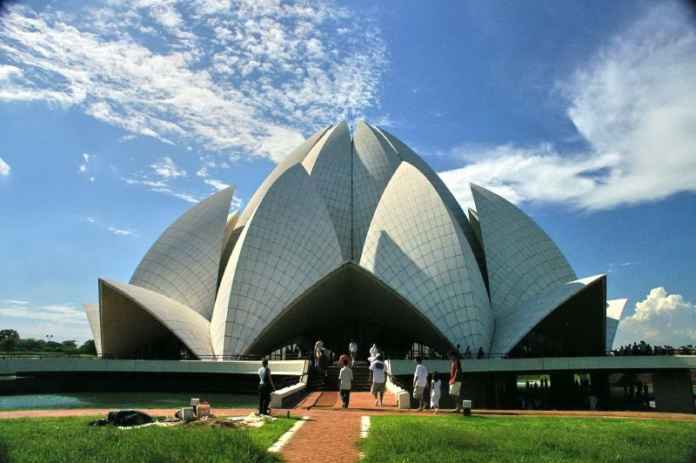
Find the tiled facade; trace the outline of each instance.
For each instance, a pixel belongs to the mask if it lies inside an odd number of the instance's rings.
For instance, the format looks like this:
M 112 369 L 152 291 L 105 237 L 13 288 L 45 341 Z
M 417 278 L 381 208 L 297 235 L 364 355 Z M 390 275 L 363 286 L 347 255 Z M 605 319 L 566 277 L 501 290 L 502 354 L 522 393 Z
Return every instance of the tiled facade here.
M 390 133 L 358 121 L 352 136 L 345 122 L 318 131 L 281 161 L 256 191 L 241 214 L 228 218 L 232 189 L 220 192 L 194 207 L 168 228 L 145 256 L 128 285 L 109 284 L 110 300 L 103 299 L 100 309 L 87 308 L 92 329 L 101 336 L 100 341 L 116 338 L 106 331 L 120 327 L 114 300 L 128 305 L 124 312 L 145 322 L 160 317 L 170 331 L 201 357 L 212 352 L 224 356 L 248 353 L 273 323 L 316 284 L 347 262 L 360 265 L 417 309 L 448 345 L 502 354 L 510 351 L 528 332 L 585 285 L 576 275 L 555 244 L 529 217 L 504 199 L 483 188 L 471 186 L 478 211 L 470 211 L 471 221 L 437 174 L 417 154 Z M 125 349 L 142 341 L 134 336 L 118 348 Z M 614 323 L 610 320 L 606 339 L 613 338 Z M 139 331 L 141 337 L 148 337 L 144 328 Z
M 332 221 L 324 203 L 308 173 L 298 164 L 285 171 L 268 190 L 264 200 L 257 208 L 247 224 L 231 257 L 221 283 L 213 321 L 213 342 L 216 354 L 244 352 L 268 324 L 289 304 L 306 290 L 341 264 L 343 259 Z
M 177 301 L 191 308 L 207 319 L 211 317 L 216 294 L 220 261 L 223 249 L 224 234 L 233 190 L 231 187 L 217 193 L 192 208 L 166 229 L 147 253 L 132 276 L 130 284 L 152 290 Z
M 476 185 L 471 185 L 479 219 L 489 280 L 491 306 L 496 315 L 508 314 L 529 299 L 536 297 L 577 278 L 575 273 L 557 246 L 540 227 L 518 208 L 498 195 Z
M 384 192 L 375 213 L 366 237 L 360 265 L 370 271 L 414 305 L 455 345 L 468 346 L 475 351 L 479 348 L 488 349 L 493 329 L 493 321 L 484 284 L 473 254 L 463 233 L 429 180 L 415 167 L 406 162 L 402 162 Z

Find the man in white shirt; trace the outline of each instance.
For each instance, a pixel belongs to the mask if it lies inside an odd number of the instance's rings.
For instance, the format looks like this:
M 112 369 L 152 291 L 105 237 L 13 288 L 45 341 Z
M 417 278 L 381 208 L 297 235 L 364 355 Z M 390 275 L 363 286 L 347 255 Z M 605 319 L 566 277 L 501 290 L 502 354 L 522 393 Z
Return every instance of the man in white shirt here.
M 351 366 L 354 366 L 357 359 L 358 346 L 356 342 L 352 339 L 349 344 L 349 350 L 351 357 Z
M 342 367 L 339 373 L 340 393 L 342 404 L 342 408 L 348 408 L 349 404 L 351 388 L 352 388 L 353 374 L 352 370 L 348 364 L 348 360 L 347 355 L 343 357 Z
M 415 358 L 415 360 L 417 365 L 414 373 L 413 386 L 413 395 L 414 399 L 418 400 L 419 404 L 418 411 L 422 411 L 424 407 L 424 402 L 423 398 L 425 389 L 427 387 L 428 377 L 428 372 L 426 367 L 422 364 L 422 360 L 420 356 Z
M 381 354 L 377 354 L 375 358 L 371 362 L 369 367 L 372 378 L 372 382 L 371 391 L 376 400 L 375 405 L 381 408 L 383 405 L 383 398 L 385 390 L 386 376 L 385 364 L 383 362 Z

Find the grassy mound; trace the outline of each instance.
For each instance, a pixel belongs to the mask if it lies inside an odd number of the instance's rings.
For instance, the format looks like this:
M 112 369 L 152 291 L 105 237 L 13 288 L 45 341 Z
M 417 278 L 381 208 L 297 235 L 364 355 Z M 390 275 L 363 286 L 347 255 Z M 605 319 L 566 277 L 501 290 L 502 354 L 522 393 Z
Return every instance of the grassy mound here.
M 0 463 L 66 463 L 169 462 L 236 462 L 240 463 L 277 461 L 275 457 L 267 453 L 266 449 L 293 425 L 294 419 L 279 419 L 258 429 L 237 429 L 202 426 L 173 427 L 169 428 L 156 427 L 128 430 L 122 430 L 111 427 L 88 427 L 91 418 L 48 418 L 44 419 L 18 419 L 0 421 Z
M 466 418 L 455 416 L 416 417 L 412 416 L 394 417 L 373 417 L 368 439 L 360 445 L 366 457 L 362 462 L 439 462 L 496 462 L 565 463 L 584 462 L 677 463 L 696 462 L 696 423 L 649 420 L 591 419 L 551 417 L 478 417 Z

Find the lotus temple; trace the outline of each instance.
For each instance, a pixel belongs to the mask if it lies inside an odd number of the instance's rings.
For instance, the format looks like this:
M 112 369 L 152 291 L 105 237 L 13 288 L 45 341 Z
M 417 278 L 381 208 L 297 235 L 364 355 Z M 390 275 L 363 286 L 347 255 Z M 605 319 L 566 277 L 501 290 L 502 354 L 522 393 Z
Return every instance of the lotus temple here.
M 390 356 L 403 358 L 415 343 L 441 353 L 456 349 L 492 357 L 557 357 L 602 355 L 610 349 L 626 299 L 607 301 L 606 274 L 578 277 L 560 249 L 536 223 L 510 202 L 481 186 L 470 186 L 476 207 L 465 212 L 437 174 L 414 151 L 386 130 L 359 121 L 352 134 L 346 122 L 319 131 L 296 148 L 267 176 L 241 213 L 229 214 L 233 191 L 230 187 L 197 204 L 166 229 L 143 258 L 128 283 L 104 278 L 99 280 L 99 303 L 86 308 L 99 354 L 119 358 L 173 358 L 184 352 L 187 358 L 221 359 L 268 354 L 287 345 L 303 346 L 308 352 L 317 338 L 338 353 L 354 338 L 364 352 L 375 342 Z
M 475 208 L 464 211 L 438 175 L 416 153 L 385 129 L 358 122 L 352 132 L 344 122 L 317 132 L 286 156 L 260 185 L 242 211 L 229 214 L 233 188 L 223 189 L 190 209 L 163 231 L 126 282 L 100 278 L 98 303 L 85 306 L 99 356 L 90 358 L 0 358 L 0 394 L 95 392 L 217 392 L 242 394 L 257 391 L 259 358 L 269 356 L 277 390 L 272 394 L 272 408 L 291 408 L 312 398 L 319 405 L 324 394 L 336 394 L 338 368 L 312 369 L 309 357 L 316 340 L 321 339 L 329 352 L 344 353 L 351 339 L 359 345 L 353 391 L 368 390 L 367 350 L 375 342 L 386 357 L 388 395 L 399 408 L 410 408 L 414 355 L 424 355 L 428 371 L 448 374 L 449 366 L 443 355 L 457 349 L 462 356 L 463 396 L 477 408 L 591 409 L 696 412 L 696 355 L 613 356 L 610 351 L 626 300 L 607 300 L 607 275 L 577 275 L 559 248 L 537 224 L 509 201 L 477 185 L 470 186 Z M 444 396 L 442 408 L 455 408 L 451 397 Z

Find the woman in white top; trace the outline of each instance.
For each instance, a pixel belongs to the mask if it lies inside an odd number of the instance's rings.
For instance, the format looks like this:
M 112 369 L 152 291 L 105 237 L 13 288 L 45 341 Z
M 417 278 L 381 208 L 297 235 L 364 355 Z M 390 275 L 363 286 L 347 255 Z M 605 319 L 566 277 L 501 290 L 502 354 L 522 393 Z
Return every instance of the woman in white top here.
M 342 404 L 342 408 L 348 408 L 349 404 L 350 397 L 350 393 L 352 386 L 353 374 L 352 370 L 349 366 L 349 361 L 347 357 L 343 357 L 341 363 L 343 366 L 339 373 L 340 393 Z

